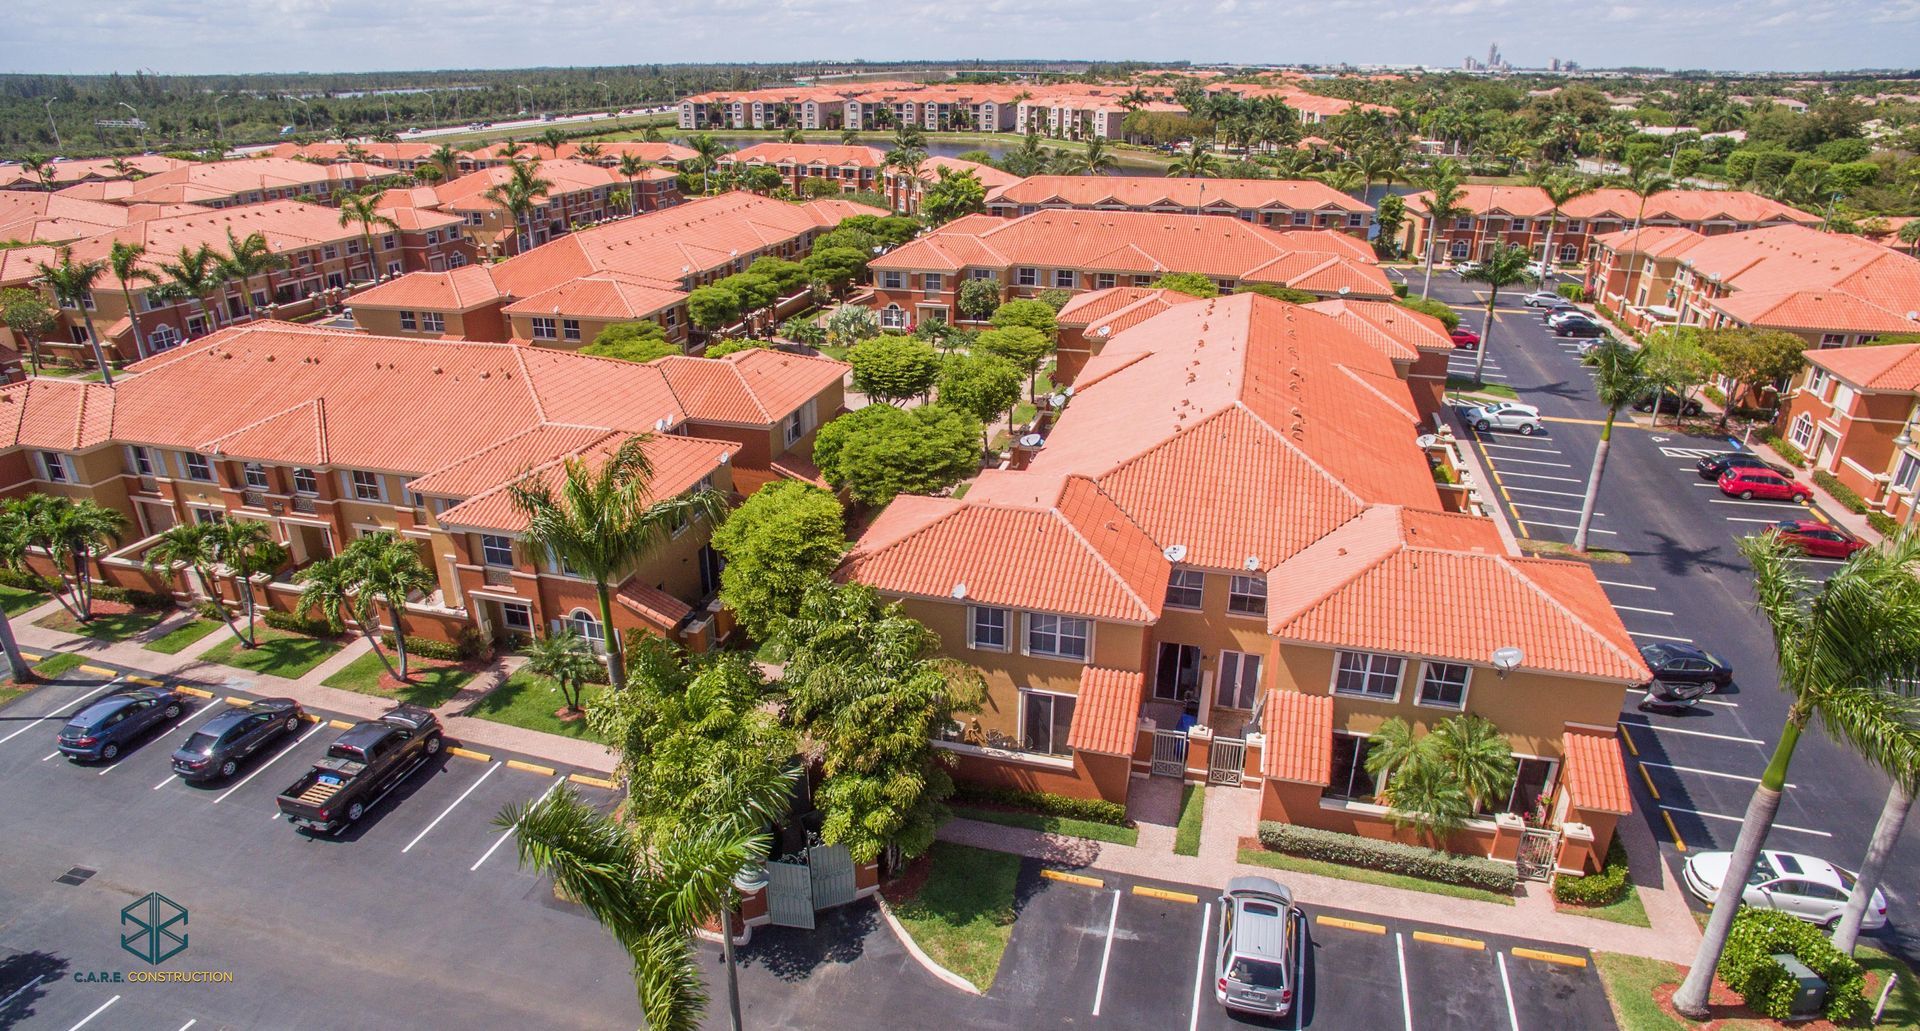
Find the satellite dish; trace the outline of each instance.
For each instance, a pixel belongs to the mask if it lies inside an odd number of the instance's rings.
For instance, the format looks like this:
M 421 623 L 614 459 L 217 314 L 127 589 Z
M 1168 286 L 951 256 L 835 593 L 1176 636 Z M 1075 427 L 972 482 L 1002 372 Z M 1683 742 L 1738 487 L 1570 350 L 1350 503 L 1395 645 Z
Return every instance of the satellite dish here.
M 967 585 L 963 582 L 957 582 L 951 590 L 951 596 L 957 600 L 964 599 L 967 595 Z
M 718 461 L 720 465 L 727 465 L 730 461 L 731 452 L 727 451 L 723 451 L 720 455 Z
M 1020 446 L 1028 448 L 1038 448 L 1042 446 L 1044 442 L 1044 437 L 1037 433 L 1030 433 L 1021 437 L 1019 441 Z
M 1066 393 L 1056 393 L 1049 398 L 1051 405 L 1055 408 L 1059 408 L 1064 406 L 1068 399 Z
M 1920 321 L 1920 311 L 1909 310 L 1906 314 L 1906 318 L 1911 321 Z
M 1517 667 L 1525 659 L 1525 655 L 1521 648 L 1508 646 L 1499 648 L 1492 653 L 1491 660 L 1495 669 L 1502 674 L 1509 672 Z
M 1338 290 L 1338 294 L 1341 296 L 1346 296 L 1351 292 L 1351 288 L 1348 286 L 1341 286 Z
M 669 423 L 666 418 L 661 418 L 656 421 L 654 428 L 656 432 L 664 432 L 668 427 Z
M 1256 555 L 1248 555 L 1243 564 L 1245 569 L 1249 571 L 1257 571 L 1260 567 L 1260 558 Z
M 1176 543 L 1167 546 L 1163 551 L 1164 557 L 1171 562 L 1180 562 L 1187 556 L 1187 545 Z
M 1416 445 L 1423 450 L 1431 449 L 1440 441 L 1436 434 L 1424 434 L 1416 438 Z
M 1110 325 L 1101 325 L 1097 331 L 1097 335 L 1103 338 L 1108 337 L 1111 333 L 1112 329 Z
M 1075 394 L 1075 388 L 1070 385 L 1063 389 L 1062 393 L 1067 397 L 1070 398 Z

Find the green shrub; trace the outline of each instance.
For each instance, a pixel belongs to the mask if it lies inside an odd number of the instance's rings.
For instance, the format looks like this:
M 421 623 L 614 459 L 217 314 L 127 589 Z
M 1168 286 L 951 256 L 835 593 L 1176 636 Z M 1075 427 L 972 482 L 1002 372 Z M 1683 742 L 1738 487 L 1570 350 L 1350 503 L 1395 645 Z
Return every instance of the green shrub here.
M 1716 972 L 1752 1009 L 1778 1020 L 1787 1018 L 1797 985 L 1772 956 L 1788 952 L 1827 982 L 1829 993 L 1824 1016 L 1838 1025 L 1861 1021 L 1868 1013 L 1864 972 L 1860 964 L 1834 947 L 1821 930 L 1782 911 L 1745 908 L 1736 915 Z
M 1392 285 L 1393 292 L 1396 298 L 1404 299 L 1409 296 L 1409 284 L 1402 282 L 1397 282 Z
M 171 607 L 174 603 L 172 595 L 96 583 L 92 589 L 93 598 L 126 604 L 134 607 L 150 609 Z
M 463 662 L 480 659 L 489 653 L 490 645 L 475 627 L 464 627 L 458 634 L 455 642 L 451 643 L 414 636 L 408 637 L 407 648 L 410 655 L 442 661 Z M 389 649 L 396 647 L 392 633 L 381 633 L 382 645 Z
M 1870 527 L 1884 536 L 1892 536 L 1900 529 L 1899 524 L 1893 518 L 1882 512 L 1872 512 L 1867 514 L 1867 521 Z
M 1429 299 L 1401 298 L 1396 302 L 1411 310 L 1432 316 L 1442 322 L 1449 333 L 1460 325 L 1460 315 L 1450 307 L 1441 301 Z
M 1561 876 L 1553 881 L 1553 892 L 1557 901 L 1570 905 L 1597 907 L 1611 905 L 1624 899 L 1633 888 L 1628 876 L 1628 857 L 1621 836 L 1616 834 L 1611 845 L 1603 869 L 1593 875 L 1575 877 Z
M 1792 465 L 1803 468 L 1810 464 L 1802 452 L 1770 426 L 1759 431 L 1758 436 Z
M 209 600 L 201 600 L 193 605 L 193 610 L 198 617 L 210 620 L 223 621 L 229 618 L 228 612 L 220 603 Z
M 1558 295 L 1572 302 L 1584 302 L 1588 299 L 1586 289 L 1582 284 L 1574 283 L 1562 283 L 1555 288 Z
M 1290 824 L 1264 821 L 1259 824 L 1258 838 L 1267 849 L 1292 855 L 1508 894 L 1513 891 L 1516 880 L 1516 868 L 1486 858 L 1455 855 L 1433 849 Z
M 1703 395 L 1716 404 L 1724 408 L 1726 406 L 1727 400 L 1725 393 L 1716 386 L 1708 385 L 1703 388 Z
M 1864 514 L 1867 509 L 1866 502 L 1853 490 L 1842 482 L 1833 474 L 1823 470 L 1815 470 L 1810 478 L 1844 507 L 1856 514 Z
M 261 614 L 262 621 L 271 628 L 300 635 L 319 638 L 333 637 L 332 629 L 326 620 L 308 617 L 302 614 L 269 610 Z
M 1032 792 L 962 783 L 956 786 L 955 792 L 949 801 L 954 804 L 981 803 L 1053 816 L 1078 819 L 1124 827 L 1131 826 L 1124 804 L 1095 799 L 1080 799 L 1040 792 Z
M 29 571 L 10 569 L 0 569 L 0 585 L 17 589 L 47 593 L 58 589 L 60 585 L 54 581 Z

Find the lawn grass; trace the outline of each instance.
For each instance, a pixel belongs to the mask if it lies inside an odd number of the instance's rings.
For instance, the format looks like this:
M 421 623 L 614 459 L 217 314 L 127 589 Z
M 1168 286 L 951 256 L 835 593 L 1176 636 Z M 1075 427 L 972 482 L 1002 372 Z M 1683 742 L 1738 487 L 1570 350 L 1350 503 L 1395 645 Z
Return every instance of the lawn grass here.
M 1480 387 L 1474 387 L 1471 377 L 1449 376 L 1446 383 L 1447 390 L 1489 395 L 1518 400 L 1518 393 L 1514 388 L 1500 383 L 1484 382 Z
M 1559 912 L 1638 927 L 1651 927 L 1650 921 L 1636 889 L 1631 886 L 1624 898 L 1610 905 L 1593 907 L 1561 904 L 1556 902 L 1556 908 Z
M 4 607 L 5 615 L 9 617 L 16 617 L 46 602 L 49 598 L 45 593 L 7 586 L 0 586 L 0 607 Z
M 1624 552 L 1594 547 L 1585 552 L 1575 551 L 1570 544 L 1542 539 L 1525 539 L 1518 542 L 1522 550 L 1531 554 L 1538 554 L 1605 564 L 1630 564 L 1632 558 Z
M 85 661 L 78 653 L 63 652 L 51 656 L 34 667 L 34 673 L 45 680 L 56 680 L 72 672 Z
M 1594 961 L 1621 1031 L 1688 1031 L 1698 1025 L 1681 1021 L 1666 1013 L 1654 999 L 1655 990 L 1664 986 L 1675 986 L 1683 979 L 1684 969 L 1676 964 L 1656 959 L 1595 951 Z M 1867 998 L 1873 1002 L 1890 974 L 1900 975 L 1878 1028 L 1899 1031 L 1920 1031 L 1920 985 L 1916 985 L 1913 972 L 1900 960 L 1864 943 L 1857 948 L 1855 956 L 1868 971 Z M 1765 1031 L 1786 1026 L 1770 1020 L 1724 1020 L 1714 1024 L 1717 1031 Z
M 215 646 L 201 656 L 204 660 L 240 669 L 297 680 L 340 649 L 341 645 L 332 641 L 308 637 L 261 626 L 258 630 L 258 647 L 244 650 L 237 641 L 227 641 Z
M 1514 904 L 1512 897 L 1477 888 L 1450 884 L 1402 875 L 1303 858 L 1257 848 L 1242 847 L 1238 854 L 1239 862 L 1268 868 L 1326 876 L 1346 880 L 1510 906 Z
M 1855 957 L 1869 973 L 1868 999 L 1876 1000 L 1889 975 L 1898 974 L 1898 980 L 1889 998 L 1881 1022 L 1875 1027 L 1913 1030 L 1920 1029 L 1920 984 L 1916 980 L 1915 972 L 1899 959 L 1877 948 L 1860 944 L 1855 951 Z
M 1095 821 L 1012 810 L 964 806 L 954 806 L 953 813 L 963 818 L 1038 831 L 1132 846 L 1137 844 L 1139 830 Z
M 143 645 L 147 649 L 166 654 L 177 654 L 222 626 L 221 621 L 196 618 Z
M 1180 814 L 1177 826 L 1173 849 L 1176 855 L 1197 856 L 1199 852 L 1204 812 L 1204 801 L 1205 791 L 1203 786 L 1190 784 L 1183 787 Z
M 138 609 L 122 614 L 96 614 L 89 622 L 81 623 L 69 612 L 63 609 L 35 621 L 37 626 L 108 642 L 121 642 L 129 640 L 160 623 L 169 612 L 159 609 Z
M 1021 856 L 945 842 L 935 842 L 927 855 L 930 867 L 925 880 L 909 898 L 893 901 L 893 913 L 922 950 L 939 965 L 960 976 L 984 992 L 991 986 L 1011 935 L 1015 916 L 1014 903 Z
M 504 684 L 481 698 L 467 715 L 537 731 L 586 740 L 601 740 L 589 727 L 584 719 L 563 721 L 554 715 L 564 701 L 557 687 L 551 679 L 521 669 L 515 672 Z M 583 692 L 583 704 L 588 704 L 604 690 L 606 686 L 589 684 Z
M 426 665 L 413 656 L 408 669 L 413 684 L 389 691 L 383 684 L 387 669 L 380 656 L 371 650 L 322 680 L 323 685 L 379 697 L 390 698 L 431 709 L 440 706 L 457 694 L 463 685 L 474 676 L 474 671 L 459 665 Z

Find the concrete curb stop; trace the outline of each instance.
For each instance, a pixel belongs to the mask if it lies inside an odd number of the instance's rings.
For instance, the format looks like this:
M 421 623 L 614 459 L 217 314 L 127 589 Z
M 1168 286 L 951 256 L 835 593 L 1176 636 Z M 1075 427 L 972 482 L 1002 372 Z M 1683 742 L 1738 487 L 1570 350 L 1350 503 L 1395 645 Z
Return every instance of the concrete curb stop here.
M 977 996 L 984 994 L 980 989 L 964 978 L 948 970 L 930 958 L 918 945 L 910 934 L 894 915 L 883 897 L 876 894 L 875 898 L 880 912 L 893 932 L 914 959 L 933 976 L 950 986 Z

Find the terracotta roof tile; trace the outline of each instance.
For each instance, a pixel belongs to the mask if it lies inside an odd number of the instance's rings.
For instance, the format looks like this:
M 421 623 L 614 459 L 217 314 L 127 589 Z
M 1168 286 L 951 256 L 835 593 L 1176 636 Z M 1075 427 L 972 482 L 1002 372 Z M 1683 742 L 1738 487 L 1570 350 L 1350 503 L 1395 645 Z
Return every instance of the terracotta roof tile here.
M 1825 369 L 1856 388 L 1870 391 L 1907 392 L 1920 391 L 1920 344 L 1890 345 L 1870 347 L 1811 349 L 1806 352 L 1807 360 Z
M 1133 176 L 1038 175 L 999 191 L 994 199 L 1007 204 L 1040 205 L 1055 203 L 1086 207 L 1109 205 L 1131 208 L 1178 207 L 1192 210 L 1215 205 L 1246 209 L 1335 210 L 1343 212 L 1371 212 L 1371 206 L 1317 181 L 1301 180 L 1160 178 Z
M 1268 693 L 1260 729 L 1265 738 L 1261 762 L 1263 777 L 1310 785 L 1327 785 L 1331 777 L 1331 749 L 1334 706 L 1331 696 L 1276 690 Z
M 1139 713 L 1145 678 L 1141 672 L 1110 669 L 1088 665 L 1083 668 L 1067 745 L 1073 750 L 1112 755 L 1131 756 L 1137 735 Z
M 886 156 L 885 152 L 876 147 L 797 143 L 765 142 L 744 147 L 722 157 L 722 163 L 763 164 L 789 164 L 843 167 L 852 166 L 875 169 L 883 164 Z
M 350 300 L 351 306 L 384 309 L 427 310 L 446 312 L 464 312 L 497 302 L 503 296 L 492 278 L 491 265 L 474 264 L 440 272 L 420 271 L 397 277 L 354 294 Z
M 629 578 L 614 594 L 614 600 L 623 607 L 639 615 L 661 631 L 673 631 L 692 613 L 692 607 L 662 589 Z
M 591 468 L 599 468 L 628 440 L 643 439 L 637 434 L 612 434 L 604 437 L 580 451 L 558 456 L 533 468 L 512 469 L 502 463 L 493 467 L 506 474 L 497 484 L 441 512 L 440 523 L 445 526 L 514 533 L 526 530 L 526 517 L 513 500 L 509 487 L 519 483 L 536 482 L 551 488 L 557 487 L 564 473 L 564 460 L 577 456 Z M 654 469 L 644 501 L 648 503 L 668 499 L 689 490 L 721 466 L 742 447 L 739 443 L 670 435 L 645 436 L 643 448 Z
M 1576 809 L 1625 815 L 1633 812 L 1633 800 L 1618 739 L 1613 731 L 1568 725 L 1563 733 L 1564 779 L 1572 804 Z
M 687 299 L 688 294 L 658 281 L 616 272 L 605 272 L 574 279 L 515 301 L 501 309 L 508 315 L 559 315 L 590 319 L 625 320 L 642 319 L 676 307 Z

